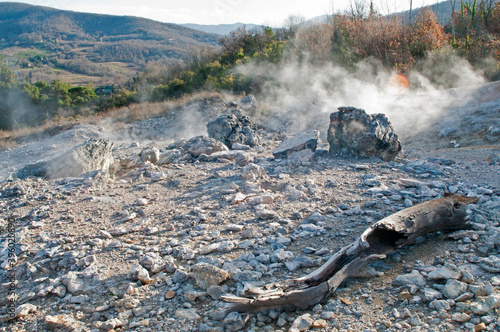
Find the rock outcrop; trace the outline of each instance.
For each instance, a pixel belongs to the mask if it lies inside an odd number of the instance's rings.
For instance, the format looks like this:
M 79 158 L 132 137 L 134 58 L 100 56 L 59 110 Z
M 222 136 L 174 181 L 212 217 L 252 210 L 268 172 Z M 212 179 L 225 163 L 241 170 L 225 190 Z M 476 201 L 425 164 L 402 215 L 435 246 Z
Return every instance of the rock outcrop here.
M 29 177 L 61 178 L 64 177 L 74 177 L 86 173 L 99 170 L 108 171 L 113 165 L 114 161 L 112 153 L 113 142 L 102 139 L 91 139 L 82 144 L 64 152 L 58 156 L 32 164 L 27 165 L 18 171 L 16 175 L 20 179 L 25 179 Z
M 115 133 L 102 130 L 92 125 L 82 125 L 48 138 L 28 143 L 0 152 L 0 175 L 11 173 L 27 164 L 51 160 L 54 153 L 67 156 L 63 152 L 91 138 L 105 137 L 116 140 L 112 151 L 116 166 L 113 181 L 101 181 L 107 174 L 100 170 L 73 177 L 51 180 L 41 171 L 43 178 L 7 179 L 0 183 L 0 308 L 0 331 L 70 330 L 75 331 L 330 331 L 334 330 L 439 331 L 499 331 L 500 285 L 500 189 L 498 149 L 445 149 L 429 153 L 428 146 L 417 138 L 411 141 L 412 159 L 399 163 L 349 157 L 344 147 L 341 156 L 329 155 L 320 142 L 314 153 L 314 145 L 295 143 L 285 158 L 273 158 L 273 151 L 283 137 L 271 130 L 266 132 L 259 126 L 260 146 L 253 148 L 234 142 L 230 150 L 221 142 L 209 137 L 191 139 L 191 133 L 204 133 L 208 119 L 215 119 L 229 107 L 245 107 L 218 101 L 196 102 L 201 111 L 175 116 L 128 123 L 139 134 L 129 136 L 130 128 Z M 273 309 L 254 313 L 231 312 L 224 319 L 214 320 L 213 311 L 224 308 L 222 300 L 231 294 L 240 297 L 260 286 L 303 275 L 324 265 L 338 249 L 356 241 L 356 237 L 377 221 L 428 200 L 443 197 L 446 192 L 478 197 L 478 201 L 468 207 L 451 204 L 449 208 L 465 210 L 470 228 L 450 233 L 417 237 L 415 245 L 395 252 L 356 275 L 337 294 L 309 308 L 295 311 Z M 377 232 L 365 238 L 367 256 L 378 252 L 375 243 L 382 245 L 401 244 L 400 232 Z M 283 114 L 275 114 L 284 125 L 278 130 L 293 130 Z M 467 137 L 478 134 L 469 128 L 470 133 Z M 298 285 L 293 291 L 305 290 Z
M 233 144 L 238 143 L 253 147 L 259 144 L 260 139 L 256 132 L 257 127 L 247 116 L 231 114 L 229 115 L 223 115 L 207 124 L 208 136 L 224 143 L 229 148 L 231 148 Z
M 257 108 L 258 104 L 258 103 L 256 99 L 253 95 L 249 95 L 241 99 L 240 103 L 240 107 L 245 110 L 252 110 Z
M 341 154 L 346 154 L 364 157 L 379 157 L 386 161 L 394 160 L 398 155 L 402 154 L 402 147 L 397 135 L 394 131 L 390 122 L 384 114 L 367 114 L 364 110 L 352 107 L 340 107 L 338 112 L 335 112 L 330 115 L 330 126 L 328 132 L 328 141 L 330 145 L 330 153 Z

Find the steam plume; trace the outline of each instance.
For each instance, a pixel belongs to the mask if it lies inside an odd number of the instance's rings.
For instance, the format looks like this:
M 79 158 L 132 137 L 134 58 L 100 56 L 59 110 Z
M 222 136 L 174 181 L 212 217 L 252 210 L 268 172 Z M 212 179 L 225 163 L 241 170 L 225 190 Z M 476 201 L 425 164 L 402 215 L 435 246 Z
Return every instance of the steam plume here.
M 330 63 L 318 66 L 305 61 L 292 61 L 285 65 L 257 64 L 247 64 L 239 69 L 241 73 L 264 82 L 262 86 L 262 101 L 271 106 L 267 115 L 271 117 L 270 123 L 277 129 L 284 130 L 292 134 L 305 129 L 318 129 L 325 134 L 329 124 L 329 114 L 341 106 L 352 106 L 365 109 L 369 113 L 385 113 L 399 134 L 405 134 L 424 128 L 443 114 L 444 110 L 450 107 L 457 94 L 466 94 L 468 89 L 452 90 L 448 89 L 476 85 L 484 82 L 482 75 L 474 70 L 467 61 L 454 56 L 448 56 L 445 61 L 430 57 L 428 61 L 422 64 L 421 69 L 407 74 L 410 85 L 409 89 L 389 84 L 396 72 L 388 70 L 375 60 L 370 59 L 358 63 L 354 70 L 348 70 Z

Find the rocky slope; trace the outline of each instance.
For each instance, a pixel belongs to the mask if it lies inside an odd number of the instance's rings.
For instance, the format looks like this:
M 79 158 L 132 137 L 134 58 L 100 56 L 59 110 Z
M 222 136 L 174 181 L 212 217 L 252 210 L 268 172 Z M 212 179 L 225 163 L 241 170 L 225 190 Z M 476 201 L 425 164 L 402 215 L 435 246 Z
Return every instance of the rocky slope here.
M 132 124 L 126 129 L 110 130 L 110 124 L 82 124 L 41 141 L 31 142 L 0 154 L 2 180 L 0 193 L 1 249 L 1 331 L 240 331 L 495 331 L 500 327 L 500 185 L 498 147 L 498 99 L 489 90 L 481 95 L 489 100 L 448 110 L 477 117 L 476 128 L 456 121 L 456 130 L 444 130 L 451 122 L 443 118 L 418 136 L 402 138 L 407 157 L 393 162 L 328 154 L 327 144 L 319 143 L 315 152 L 304 146 L 288 157 L 272 155 L 287 133 L 266 129 L 264 118 L 259 121 L 253 99 L 236 105 L 215 99 L 185 106 L 184 111 Z M 251 285 L 261 285 L 304 275 L 323 264 L 331 254 L 351 242 L 376 220 L 419 202 L 442 196 L 447 191 L 480 198 L 477 204 L 469 205 L 468 212 L 472 230 L 433 234 L 420 239 L 418 244 L 398 251 L 382 261 L 374 263 L 371 278 L 348 279 L 335 294 L 307 311 L 269 311 L 248 314 L 232 313 L 222 321 L 212 320 L 211 312 L 226 305 L 219 298 L 225 293 L 240 295 Z M 49 160 L 62 151 L 91 139 L 106 139 L 113 143 L 111 172 L 99 170 L 73 177 L 47 179 L 32 177 L 20 180 L 8 175 L 42 159 Z M 231 149 L 214 139 L 190 137 L 206 134 L 206 123 L 225 113 L 241 120 L 244 113 L 260 123 L 249 127 L 260 140 L 252 147 L 237 142 L 241 130 L 232 136 Z M 479 138 L 464 149 L 468 137 Z M 456 134 L 463 140 L 450 145 Z

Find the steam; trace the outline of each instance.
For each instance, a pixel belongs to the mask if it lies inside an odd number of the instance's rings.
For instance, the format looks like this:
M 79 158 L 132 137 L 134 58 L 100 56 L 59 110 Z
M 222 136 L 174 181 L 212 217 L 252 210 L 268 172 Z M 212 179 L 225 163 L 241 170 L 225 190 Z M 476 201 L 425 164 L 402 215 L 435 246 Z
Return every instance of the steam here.
M 352 71 L 333 64 L 314 65 L 306 61 L 292 61 L 284 65 L 259 64 L 251 63 L 240 67 L 240 73 L 262 81 L 262 95 L 259 100 L 270 106 L 264 116 L 270 118 L 266 121 L 276 129 L 285 131 L 291 134 L 304 130 L 319 129 L 325 137 L 329 122 L 329 114 L 336 111 L 339 106 L 352 106 L 363 109 L 368 113 L 384 113 L 388 117 L 396 131 L 401 135 L 410 134 L 424 128 L 443 115 L 446 109 L 452 105 L 458 94 L 461 98 L 472 92 L 473 88 L 463 88 L 485 82 L 481 74 L 473 69 L 467 61 L 454 56 L 432 57 L 421 65 L 418 71 L 412 71 L 406 75 L 410 83 L 409 90 L 389 83 L 397 73 L 386 69 L 380 62 L 371 59 L 360 62 Z
M 23 126 L 32 125 L 38 123 L 42 115 L 38 109 L 30 103 L 26 96 L 21 89 L 15 88 L 11 88 L 1 97 L 5 97 L 0 102 L 0 109 L 5 106 L 5 114 L 1 114 L 1 118 L 5 125 L 15 128 L 19 126 Z
M 128 108 L 124 108 L 118 117 L 107 117 L 100 120 L 98 124 L 102 129 L 106 138 L 125 144 L 132 142 L 139 142 L 147 144 L 166 145 L 182 139 L 189 139 L 196 136 L 207 135 L 207 123 L 214 119 L 224 111 L 226 107 L 224 100 L 217 98 L 203 99 L 205 98 L 199 97 L 179 105 L 167 101 L 159 103 L 146 102 L 138 104 L 132 104 Z M 142 114 L 146 114 L 142 120 L 137 120 L 130 122 L 125 120 L 129 115 L 133 118 L 135 114 Z

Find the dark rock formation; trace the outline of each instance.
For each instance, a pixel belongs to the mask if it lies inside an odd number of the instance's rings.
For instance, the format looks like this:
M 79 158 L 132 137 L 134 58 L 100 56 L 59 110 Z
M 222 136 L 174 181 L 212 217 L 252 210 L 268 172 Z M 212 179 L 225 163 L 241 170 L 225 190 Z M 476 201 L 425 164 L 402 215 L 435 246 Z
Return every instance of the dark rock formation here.
M 368 115 L 364 110 L 351 107 L 340 107 L 338 112 L 330 114 L 330 126 L 328 132 L 328 141 L 330 145 L 330 153 L 345 153 L 356 156 L 367 157 L 379 157 L 387 161 L 393 160 L 400 154 L 402 154 L 402 146 L 387 117 L 383 114 Z
M 260 141 L 260 139 L 256 132 L 256 126 L 247 116 L 230 114 L 232 115 L 223 115 L 207 124 L 208 136 L 224 143 L 227 147 L 231 148 L 234 143 L 241 143 L 252 147 L 258 145 Z

